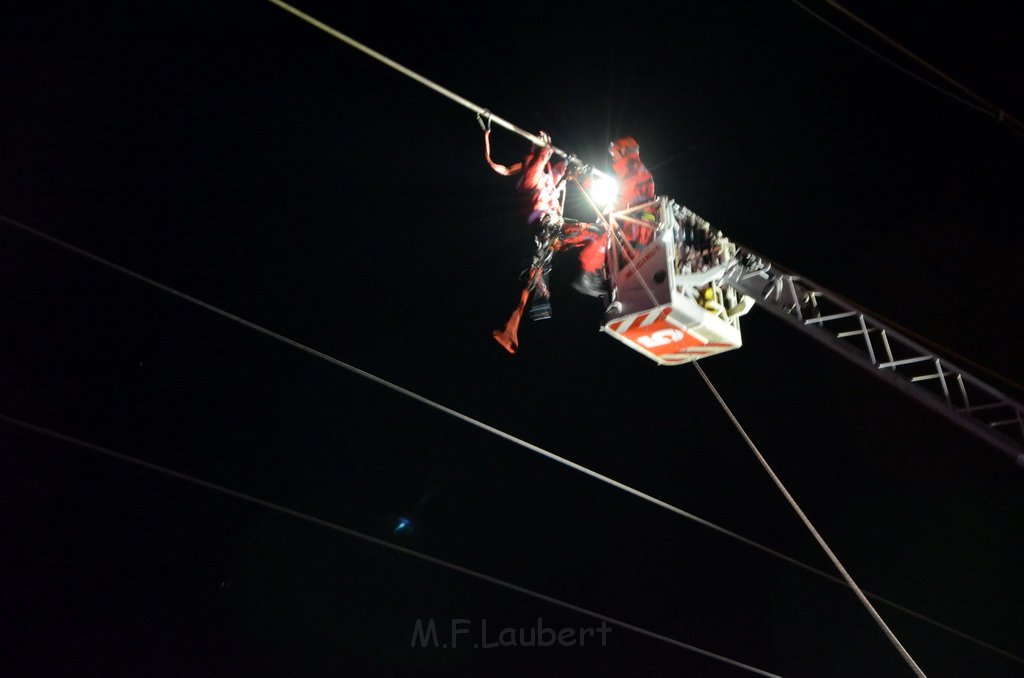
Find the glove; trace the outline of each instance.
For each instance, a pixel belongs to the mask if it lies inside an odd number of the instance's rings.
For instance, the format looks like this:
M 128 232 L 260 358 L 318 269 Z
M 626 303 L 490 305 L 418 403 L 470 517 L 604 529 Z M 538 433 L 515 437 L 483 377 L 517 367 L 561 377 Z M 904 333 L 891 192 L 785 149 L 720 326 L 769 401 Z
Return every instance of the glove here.
M 574 163 L 570 163 L 569 169 L 567 173 L 568 178 L 573 179 L 583 176 L 589 175 L 593 168 L 591 165 L 587 164 L 578 165 Z

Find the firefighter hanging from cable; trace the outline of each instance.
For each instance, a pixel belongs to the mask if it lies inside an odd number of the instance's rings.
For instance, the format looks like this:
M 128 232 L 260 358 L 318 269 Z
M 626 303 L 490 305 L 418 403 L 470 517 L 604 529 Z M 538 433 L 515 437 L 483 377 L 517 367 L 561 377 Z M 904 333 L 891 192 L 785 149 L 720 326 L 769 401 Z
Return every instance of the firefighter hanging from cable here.
M 564 208 L 566 184 L 570 169 L 568 157 L 552 163 L 553 149 L 548 135 L 543 130 L 538 135 L 544 145 L 533 144 L 522 162 L 507 166 L 494 162 L 490 154 L 490 120 L 483 115 L 478 118 L 484 130 L 485 157 L 490 167 L 503 176 L 519 175 L 517 190 L 526 202 L 527 223 L 532 232 L 535 247 L 531 263 L 525 274 L 524 286 L 520 293 L 518 302 L 502 329 L 491 332 L 494 339 L 511 354 L 518 351 L 518 330 L 521 318 L 528 302 L 530 315 L 535 320 L 551 318 L 551 296 L 549 281 L 554 253 L 563 246 L 580 244 L 592 235 L 586 228 L 565 229 Z

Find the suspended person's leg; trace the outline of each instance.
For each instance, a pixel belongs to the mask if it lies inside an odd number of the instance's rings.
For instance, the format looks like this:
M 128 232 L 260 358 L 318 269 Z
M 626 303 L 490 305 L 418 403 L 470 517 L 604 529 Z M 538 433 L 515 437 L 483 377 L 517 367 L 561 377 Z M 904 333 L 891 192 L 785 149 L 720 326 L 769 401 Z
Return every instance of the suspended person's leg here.
M 530 291 L 529 287 L 525 287 L 521 292 L 519 302 L 516 307 L 512 312 L 502 329 L 493 331 L 492 336 L 501 346 L 510 353 L 515 354 L 518 349 L 518 329 L 523 312 L 530 295 Z
M 600 297 L 607 295 L 607 287 L 603 273 L 608 237 L 607 233 L 599 234 L 580 251 L 580 263 L 581 271 L 572 284 L 573 289 L 587 296 Z

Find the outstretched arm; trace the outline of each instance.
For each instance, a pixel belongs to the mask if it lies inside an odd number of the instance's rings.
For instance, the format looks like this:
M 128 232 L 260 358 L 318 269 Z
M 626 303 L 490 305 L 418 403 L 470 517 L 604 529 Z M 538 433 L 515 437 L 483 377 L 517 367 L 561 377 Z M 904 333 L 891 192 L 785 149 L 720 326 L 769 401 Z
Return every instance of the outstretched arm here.
M 522 179 L 522 187 L 527 190 L 532 190 L 538 188 L 546 166 L 552 157 L 553 151 L 550 143 L 550 138 L 543 130 L 538 134 L 547 144 L 542 147 L 533 147 L 523 163 L 523 167 L 524 175 Z

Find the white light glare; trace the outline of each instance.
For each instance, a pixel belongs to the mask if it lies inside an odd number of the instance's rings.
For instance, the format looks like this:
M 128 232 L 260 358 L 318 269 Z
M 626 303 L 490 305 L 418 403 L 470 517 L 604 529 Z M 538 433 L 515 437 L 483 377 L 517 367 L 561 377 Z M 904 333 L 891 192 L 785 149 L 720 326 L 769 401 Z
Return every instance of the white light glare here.
M 618 193 L 618 183 L 614 178 L 604 175 L 599 175 L 594 177 L 590 192 L 591 197 L 601 210 L 603 212 L 609 210 L 615 203 Z

